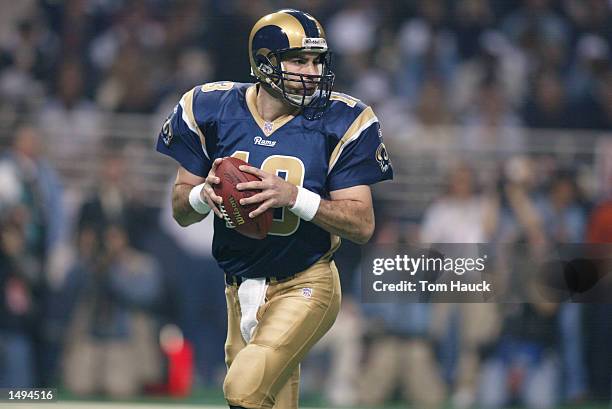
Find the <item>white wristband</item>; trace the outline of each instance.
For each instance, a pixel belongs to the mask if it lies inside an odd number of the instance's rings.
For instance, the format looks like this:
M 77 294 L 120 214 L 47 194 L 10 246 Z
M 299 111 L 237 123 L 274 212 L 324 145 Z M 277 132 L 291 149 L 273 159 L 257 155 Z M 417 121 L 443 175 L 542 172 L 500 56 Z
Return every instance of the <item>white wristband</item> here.
M 201 199 L 201 192 L 204 187 L 205 183 L 202 183 L 192 188 L 189 194 L 189 202 L 191 206 L 197 213 L 203 214 L 208 214 L 211 209 L 209 205 Z
M 318 210 L 320 204 L 321 198 L 319 195 L 302 187 L 298 187 L 298 192 L 296 200 L 294 206 L 288 209 L 296 215 L 305 220 L 308 221 L 312 220 L 315 216 Z

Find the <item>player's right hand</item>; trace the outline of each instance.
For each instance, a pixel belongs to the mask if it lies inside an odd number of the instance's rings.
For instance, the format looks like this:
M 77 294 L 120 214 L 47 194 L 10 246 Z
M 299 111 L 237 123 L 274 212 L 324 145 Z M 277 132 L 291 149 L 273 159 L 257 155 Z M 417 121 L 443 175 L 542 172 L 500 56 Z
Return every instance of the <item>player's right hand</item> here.
M 205 184 L 203 188 L 200 193 L 201 199 L 207 203 L 215 213 L 218 217 L 223 218 L 223 216 L 218 206 L 223 203 L 223 199 L 220 196 L 216 195 L 212 186 L 213 185 L 220 183 L 220 178 L 216 176 L 215 172 L 218 166 L 221 162 L 222 158 L 215 159 L 209 172 L 205 180 Z

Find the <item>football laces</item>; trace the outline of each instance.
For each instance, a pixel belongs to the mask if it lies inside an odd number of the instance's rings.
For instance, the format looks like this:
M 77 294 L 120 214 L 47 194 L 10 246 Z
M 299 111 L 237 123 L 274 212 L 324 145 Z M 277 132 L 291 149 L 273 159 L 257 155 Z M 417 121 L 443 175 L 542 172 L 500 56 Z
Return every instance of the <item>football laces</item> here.
M 224 219 L 230 228 L 235 228 L 235 224 L 232 221 L 230 217 L 223 204 L 220 204 L 219 207 Z

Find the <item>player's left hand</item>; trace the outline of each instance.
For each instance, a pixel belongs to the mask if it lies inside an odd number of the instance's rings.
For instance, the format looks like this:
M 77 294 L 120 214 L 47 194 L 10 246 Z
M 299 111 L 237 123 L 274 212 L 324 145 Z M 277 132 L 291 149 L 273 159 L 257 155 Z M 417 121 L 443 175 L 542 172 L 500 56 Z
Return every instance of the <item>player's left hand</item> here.
M 297 187 L 276 175 L 271 174 L 252 166 L 240 165 L 239 170 L 255 175 L 262 180 L 242 183 L 237 183 L 236 188 L 241 191 L 255 189 L 262 191 L 248 198 L 241 199 L 239 204 L 244 205 L 261 203 L 258 208 L 250 213 L 249 217 L 254 218 L 271 208 L 288 207 L 292 207 L 295 203 L 298 191 Z

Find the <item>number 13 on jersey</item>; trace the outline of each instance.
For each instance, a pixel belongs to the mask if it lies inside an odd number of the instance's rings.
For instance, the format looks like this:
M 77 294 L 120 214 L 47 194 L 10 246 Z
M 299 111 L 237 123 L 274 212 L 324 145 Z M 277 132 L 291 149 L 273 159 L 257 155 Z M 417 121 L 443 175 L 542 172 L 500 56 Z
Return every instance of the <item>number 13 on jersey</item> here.
M 298 158 L 290 156 L 278 155 L 272 155 L 265 159 L 261 165 L 261 169 L 268 173 L 274 174 L 297 186 L 302 186 L 304 181 L 305 169 L 303 162 Z M 300 223 L 300 218 L 283 206 L 280 217 L 275 216 L 269 234 L 280 236 L 288 236 L 296 232 Z M 250 152 L 245 151 L 237 151 L 231 156 L 248 162 Z

